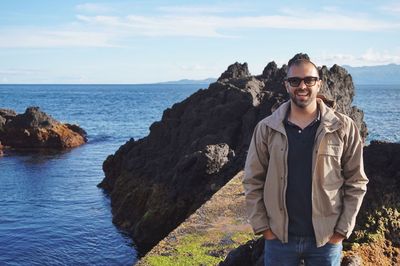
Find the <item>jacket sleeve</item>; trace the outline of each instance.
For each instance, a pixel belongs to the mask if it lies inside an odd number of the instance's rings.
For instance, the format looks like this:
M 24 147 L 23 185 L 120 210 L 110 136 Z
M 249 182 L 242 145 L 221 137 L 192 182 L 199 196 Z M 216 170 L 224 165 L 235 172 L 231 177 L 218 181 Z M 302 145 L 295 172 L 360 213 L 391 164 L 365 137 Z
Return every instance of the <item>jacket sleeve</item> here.
M 246 204 L 246 211 L 251 225 L 255 233 L 259 234 L 269 228 L 269 223 L 265 206 L 264 204 L 263 195 L 265 180 L 268 167 L 269 156 L 267 142 L 267 137 L 266 135 L 267 129 L 265 125 L 264 126 L 259 122 L 256 126 L 253 133 L 246 160 L 243 182 Z
M 347 237 L 348 238 L 351 234 L 356 222 L 356 217 L 361 206 L 363 198 L 366 192 L 368 179 L 364 171 L 363 154 L 363 142 L 360 136 L 360 134 L 356 125 L 351 119 L 348 119 L 348 128 L 347 133 L 344 138 L 345 141 L 342 159 L 342 173 L 345 180 L 343 188 L 343 209 L 335 228 L 335 231 Z

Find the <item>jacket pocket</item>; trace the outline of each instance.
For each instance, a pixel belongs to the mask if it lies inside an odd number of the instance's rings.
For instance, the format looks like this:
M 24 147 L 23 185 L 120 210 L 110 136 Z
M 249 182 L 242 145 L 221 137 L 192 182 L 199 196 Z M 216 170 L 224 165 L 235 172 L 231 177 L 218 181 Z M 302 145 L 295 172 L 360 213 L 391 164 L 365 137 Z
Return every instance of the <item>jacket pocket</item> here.
M 342 154 L 343 150 L 343 146 L 339 144 L 329 144 L 327 145 L 319 151 L 319 154 L 322 155 L 338 157 L 340 158 Z
M 344 182 L 342 175 L 341 158 L 343 150 L 343 146 L 339 145 L 329 144 L 319 151 L 319 161 L 317 167 L 318 174 L 320 183 L 322 188 L 322 201 L 323 209 L 320 211 L 326 215 L 330 215 L 337 214 L 341 212 L 341 188 Z
M 321 180 L 323 187 L 327 190 L 335 190 L 340 188 L 343 183 L 341 162 L 341 158 L 343 147 L 339 145 L 328 145 L 321 149 L 320 152 L 319 165 L 317 165 L 319 174 L 322 179 Z

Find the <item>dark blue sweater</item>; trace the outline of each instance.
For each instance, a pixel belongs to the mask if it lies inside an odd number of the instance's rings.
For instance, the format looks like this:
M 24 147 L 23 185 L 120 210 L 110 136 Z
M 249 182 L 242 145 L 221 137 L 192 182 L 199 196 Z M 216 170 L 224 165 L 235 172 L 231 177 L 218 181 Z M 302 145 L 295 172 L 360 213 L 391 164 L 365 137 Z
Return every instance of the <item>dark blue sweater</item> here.
M 288 181 L 286 193 L 286 203 L 289 219 L 289 235 L 302 236 L 314 236 L 312 221 L 312 154 L 314 146 L 314 141 L 317 129 L 320 123 L 319 116 L 318 118 L 302 130 L 301 128 L 287 120 L 287 117 L 284 122 L 286 132 L 288 139 Z

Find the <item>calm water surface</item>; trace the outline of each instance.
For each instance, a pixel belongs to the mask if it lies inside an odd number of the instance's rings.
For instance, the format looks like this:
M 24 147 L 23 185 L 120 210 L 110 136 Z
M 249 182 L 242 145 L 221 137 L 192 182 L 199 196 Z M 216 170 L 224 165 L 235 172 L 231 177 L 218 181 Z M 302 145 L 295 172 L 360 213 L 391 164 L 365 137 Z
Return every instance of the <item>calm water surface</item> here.
M 369 133 L 368 140 L 381 140 L 393 142 L 400 142 L 400 85 L 356 85 L 356 96 L 354 102 L 354 104 L 363 110 L 365 115 L 364 120 L 366 121 Z
M 50 154 L 26 153 L 7 153 L 0 161 L 0 265 L 132 265 L 136 260 L 136 254 L 132 241 L 113 226 L 109 200 L 96 185 L 103 179 L 102 164 L 108 155 L 113 153 L 124 143 L 132 137 L 136 139 L 146 136 L 151 123 L 161 119 L 163 110 L 182 100 L 197 90 L 200 85 L 114 85 L 110 86 L 92 85 L 64 85 L 4 86 L 0 87 L 0 108 L 9 108 L 21 113 L 29 106 L 38 106 L 58 120 L 78 124 L 88 132 L 89 143 L 67 152 Z

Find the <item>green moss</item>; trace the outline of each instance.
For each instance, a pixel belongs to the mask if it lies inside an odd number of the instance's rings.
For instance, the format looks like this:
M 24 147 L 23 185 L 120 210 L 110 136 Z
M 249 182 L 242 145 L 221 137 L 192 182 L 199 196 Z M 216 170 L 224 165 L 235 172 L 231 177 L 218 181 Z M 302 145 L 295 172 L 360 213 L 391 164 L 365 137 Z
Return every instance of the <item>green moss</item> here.
M 149 265 L 155 266 L 184 265 L 215 265 L 224 260 L 228 252 L 254 237 L 251 233 L 240 232 L 236 233 L 227 233 L 225 234 L 221 233 L 214 232 L 206 234 L 195 234 L 187 235 L 180 239 L 176 246 L 173 246 L 171 252 L 161 255 L 149 255 L 146 257 L 144 262 Z
M 142 220 L 145 221 L 152 217 L 154 212 L 154 211 L 150 209 L 149 211 L 148 209 L 142 217 Z
M 215 246 L 209 245 L 204 245 L 207 241 L 206 237 L 202 235 L 192 234 L 194 235 L 188 235 L 181 239 L 177 245 L 174 251 L 167 255 L 158 255 L 150 256 L 146 258 L 148 264 L 156 266 L 159 265 L 167 265 L 165 266 L 172 265 L 214 265 L 221 261 L 223 258 L 222 256 L 221 258 L 209 255 L 209 252 L 215 248 Z
M 384 239 L 387 239 L 393 242 L 399 242 L 398 237 L 400 234 L 400 213 L 398 208 L 394 206 L 394 208 L 382 206 L 382 207 L 366 213 L 364 217 L 359 222 L 358 227 L 355 231 L 352 237 L 352 242 L 361 243 L 368 243 L 380 241 Z
M 372 234 L 374 233 L 366 234 L 366 242 L 377 242 L 384 239 L 384 234 L 383 236 L 382 232 L 377 232 L 379 233 Z
M 232 240 L 236 243 L 241 244 L 245 243 L 250 240 L 254 239 L 255 237 L 254 233 L 240 232 L 236 233 L 235 232 L 232 236 Z

